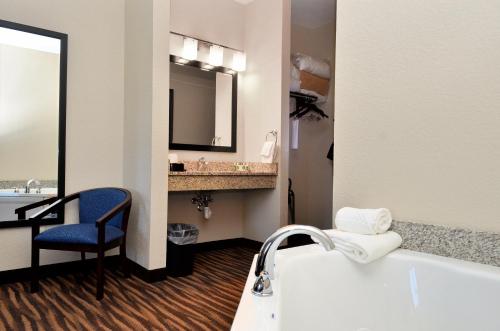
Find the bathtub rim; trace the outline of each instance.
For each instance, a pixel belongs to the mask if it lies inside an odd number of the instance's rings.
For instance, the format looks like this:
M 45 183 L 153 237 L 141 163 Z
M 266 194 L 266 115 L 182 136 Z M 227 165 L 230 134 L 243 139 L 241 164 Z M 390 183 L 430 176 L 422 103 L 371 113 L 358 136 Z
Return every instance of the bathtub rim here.
M 276 296 L 264 297 L 256 297 L 251 292 L 251 288 L 256 278 L 254 274 L 257 257 L 257 253 L 254 257 L 236 313 L 231 328 L 232 331 L 272 331 L 278 329 L 278 321 L 271 318 L 272 310 L 266 311 L 265 306 L 277 308 L 277 301 Z M 500 267 L 448 257 L 441 256 L 433 254 L 398 248 L 382 258 L 399 261 L 403 261 L 409 258 L 408 263 L 413 261 L 429 263 L 433 266 L 438 266 L 450 269 L 450 267 L 452 272 L 458 272 L 500 282 Z M 302 246 L 280 250 L 281 259 L 296 256 L 293 252 L 297 252 L 301 255 L 324 253 L 324 250 L 316 244 Z M 265 317 L 253 318 L 257 311 L 264 313 L 270 313 L 267 319 L 268 323 L 265 328 L 260 324 L 266 321 Z M 276 280 L 272 280 L 272 286 L 275 291 L 279 292 L 279 271 L 276 276 Z M 344 255 L 340 251 L 334 250 L 327 253 L 332 254 Z M 318 249 L 310 249 L 315 245 Z

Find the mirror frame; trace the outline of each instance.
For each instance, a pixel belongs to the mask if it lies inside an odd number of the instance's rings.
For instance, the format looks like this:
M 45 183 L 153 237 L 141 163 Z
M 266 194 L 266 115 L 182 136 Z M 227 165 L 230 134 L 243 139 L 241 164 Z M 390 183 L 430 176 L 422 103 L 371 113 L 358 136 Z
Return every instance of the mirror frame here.
M 63 33 L 4 20 L 0 20 L 0 27 L 44 36 L 60 40 L 61 44 L 60 59 L 59 90 L 58 149 L 58 172 L 57 181 L 58 179 L 57 196 L 59 199 L 65 196 L 65 162 L 66 140 L 66 112 L 67 90 L 67 69 L 68 47 L 68 35 Z M 4 221 L 0 220 L 0 228 L 9 228 L 31 226 L 32 222 L 28 220 L 8 220 Z M 57 218 L 50 218 L 44 219 L 38 224 L 42 225 L 64 224 L 64 209 L 58 212 Z
M 173 126 L 174 98 L 175 96 L 172 89 L 169 90 L 169 150 L 176 150 L 199 151 L 219 152 L 236 153 L 237 149 L 237 106 L 238 84 L 238 73 L 230 69 L 223 67 L 214 67 L 211 71 L 224 73 L 232 76 L 232 102 L 231 109 L 232 107 L 231 116 L 231 146 L 221 146 L 203 145 L 174 143 L 173 140 Z M 190 66 L 202 69 L 205 63 L 199 61 L 193 60 L 186 63 L 178 63 L 182 58 L 174 55 L 170 55 L 170 62 L 179 65 L 183 65 Z

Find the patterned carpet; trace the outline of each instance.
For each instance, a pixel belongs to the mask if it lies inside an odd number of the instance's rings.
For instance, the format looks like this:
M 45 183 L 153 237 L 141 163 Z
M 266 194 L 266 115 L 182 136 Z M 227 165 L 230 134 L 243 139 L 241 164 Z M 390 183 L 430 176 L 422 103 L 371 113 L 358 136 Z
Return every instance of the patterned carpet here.
M 188 277 L 176 278 L 169 277 L 166 281 L 149 284 L 133 276 L 125 279 L 111 271 L 106 272 L 105 298 L 101 302 L 95 301 L 95 275 L 91 273 L 85 277 L 80 273 L 40 280 L 41 291 L 33 295 L 29 293 L 29 283 L 17 283 L 0 286 L 0 330 L 183 330 L 229 330 L 237 308 L 253 256 L 256 252 L 249 248 L 238 247 L 200 253 L 196 257 L 194 274 Z

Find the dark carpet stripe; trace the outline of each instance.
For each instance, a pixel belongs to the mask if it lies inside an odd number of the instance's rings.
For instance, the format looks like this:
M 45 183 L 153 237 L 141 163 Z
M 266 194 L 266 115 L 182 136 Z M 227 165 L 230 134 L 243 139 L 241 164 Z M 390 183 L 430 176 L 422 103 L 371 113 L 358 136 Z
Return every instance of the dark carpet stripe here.
M 193 275 L 180 278 L 169 278 L 165 281 L 151 284 L 146 283 L 135 277 L 123 278 L 113 271 L 106 270 L 105 298 L 100 302 L 95 300 L 95 274 L 72 274 L 41 280 L 41 292 L 35 294 L 29 294 L 29 283 L 17 283 L 0 286 L 0 330 L 69 330 L 73 331 L 100 330 L 112 331 L 119 330 L 147 331 L 154 330 L 182 331 L 187 330 L 229 330 L 237 308 L 255 250 L 247 247 L 235 247 L 224 249 L 197 253 Z

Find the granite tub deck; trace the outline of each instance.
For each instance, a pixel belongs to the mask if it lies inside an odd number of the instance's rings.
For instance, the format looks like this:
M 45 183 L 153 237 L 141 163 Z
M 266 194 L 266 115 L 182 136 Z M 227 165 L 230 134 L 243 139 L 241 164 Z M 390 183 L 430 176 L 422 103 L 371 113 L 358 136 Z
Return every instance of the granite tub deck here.
M 28 181 L 28 179 L 24 179 L 26 180 L 0 180 L 0 189 L 11 189 L 16 188 L 21 189 L 25 187 Z M 58 187 L 57 182 L 57 180 L 40 180 L 40 187 L 43 188 L 56 188 Z
M 487 232 L 443 226 L 424 224 L 409 222 L 393 221 L 391 229 L 401 235 L 403 239 L 402 248 L 432 254 L 500 267 L 500 233 Z
M 237 170 L 234 162 L 209 162 L 198 170 L 198 162 L 190 161 L 184 161 L 186 171 L 182 172 L 169 172 L 168 189 L 171 192 L 196 191 L 233 190 L 272 189 L 276 188 L 277 168 L 277 163 L 268 164 L 260 163 L 244 163 L 248 166 L 248 170 L 241 171 Z

